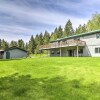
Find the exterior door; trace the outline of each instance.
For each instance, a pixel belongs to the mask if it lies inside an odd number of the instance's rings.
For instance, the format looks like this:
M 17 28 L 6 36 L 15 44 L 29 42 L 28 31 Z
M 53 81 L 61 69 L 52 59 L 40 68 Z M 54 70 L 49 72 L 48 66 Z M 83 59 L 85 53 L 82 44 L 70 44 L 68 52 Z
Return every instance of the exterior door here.
M 69 50 L 69 56 L 72 56 L 72 50 Z
M 68 52 L 70 57 L 73 57 L 74 55 L 74 50 L 69 50 L 69 52 Z
M 10 52 L 7 51 L 6 54 L 6 59 L 10 59 Z

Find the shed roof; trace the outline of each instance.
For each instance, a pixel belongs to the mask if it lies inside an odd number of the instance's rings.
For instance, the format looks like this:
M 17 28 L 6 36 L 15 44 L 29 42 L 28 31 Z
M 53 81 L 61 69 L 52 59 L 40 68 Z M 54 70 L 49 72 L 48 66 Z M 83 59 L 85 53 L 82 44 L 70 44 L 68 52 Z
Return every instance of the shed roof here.
M 5 50 L 6 51 L 10 50 L 17 49 L 21 50 L 25 52 L 29 52 L 28 51 L 15 46 L 14 46 L 12 47 L 11 47 Z
M 54 42 L 63 40 L 64 39 L 68 39 L 76 37 L 80 37 L 89 35 L 93 34 L 98 33 L 100 32 L 100 30 L 94 30 L 96 31 L 85 32 L 87 33 L 76 34 L 71 36 L 67 36 L 62 38 L 56 39 L 58 40 L 51 41 L 49 42 Z

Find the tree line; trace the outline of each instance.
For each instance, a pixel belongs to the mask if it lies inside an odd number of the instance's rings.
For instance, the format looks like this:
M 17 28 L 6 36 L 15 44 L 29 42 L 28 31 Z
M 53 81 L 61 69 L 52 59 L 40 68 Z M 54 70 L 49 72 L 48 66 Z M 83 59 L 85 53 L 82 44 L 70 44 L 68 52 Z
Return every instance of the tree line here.
M 36 34 L 35 38 L 33 35 L 32 35 L 29 41 L 30 42 L 25 43 L 22 39 L 20 39 L 17 41 L 12 41 L 9 43 L 3 39 L 1 40 L 0 38 L 0 48 L 5 50 L 6 49 L 10 48 L 8 47 L 16 46 L 22 49 L 24 49 L 28 51 L 33 54 L 35 53 L 39 53 L 39 46 L 41 45 L 45 45 L 50 43 L 48 42 L 55 40 L 59 38 L 65 37 L 77 34 L 80 34 L 86 32 L 95 30 L 100 29 L 100 14 L 96 13 L 94 14 L 93 14 L 90 20 L 85 24 L 81 25 L 81 24 L 75 29 L 73 29 L 72 23 L 70 19 L 66 22 L 65 27 L 63 28 L 60 26 L 55 28 L 54 32 L 50 33 L 47 31 L 46 30 L 43 34 L 42 31 L 40 34 Z

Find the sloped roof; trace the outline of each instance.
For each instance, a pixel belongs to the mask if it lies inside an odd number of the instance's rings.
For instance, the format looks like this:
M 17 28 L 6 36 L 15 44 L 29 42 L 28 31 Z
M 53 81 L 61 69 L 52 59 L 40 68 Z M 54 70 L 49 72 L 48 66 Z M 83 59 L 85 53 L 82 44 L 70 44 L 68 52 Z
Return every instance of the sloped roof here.
M 29 52 L 25 50 L 15 46 L 14 46 L 12 47 L 11 47 L 4 51 L 6 51 L 16 49 L 23 50 L 21 51 L 27 52 Z
M 49 42 L 54 42 L 63 40 L 64 39 L 68 39 L 76 37 L 80 37 L 89 35 L 93 34 L 98 33 L 100 32 L 100 30 L 94 30 L 96 31 L 85 32 L 87 33 L 76 34 L 71 36 L 67 36 L 62 38 L 56 39 L 58 40 L 51 41 Z

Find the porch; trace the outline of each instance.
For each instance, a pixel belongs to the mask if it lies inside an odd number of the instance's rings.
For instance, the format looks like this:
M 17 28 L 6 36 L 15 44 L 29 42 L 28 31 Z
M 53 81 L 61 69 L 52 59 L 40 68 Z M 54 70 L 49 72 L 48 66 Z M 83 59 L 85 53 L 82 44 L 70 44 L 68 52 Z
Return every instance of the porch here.
M 60 48 L 65 47 L 78 46 L 85 46 L 86 45 L 85 41 L 77 40 L 71 39 L 73 40 L 61 41 L 55 42 L 45 45 L 41 45 L 39 48 L 39 50 L 47 50 L 55 48 Z
M 85 55 L 83 53 L 84 47 L 80 46 L 71 46 L 69 47 L 55 48 L 56 49 L 52 48 L 54 49 L 50 49 L 50 56 L 51 56 L 54 57 L 52 56 L 65 57 L 81 57 Z
M 71 57 L 75 56 L 79 57 L 77 56 L 83 56 L 83 48 L 84 48 L 86 44 L 85 41 L 71 39 L 71 40 L 60 41 L 51 43 L 47 45 L 44 45 L 40 46 L 39 50 L 50 50 L 50 56 L 71 56 Z

